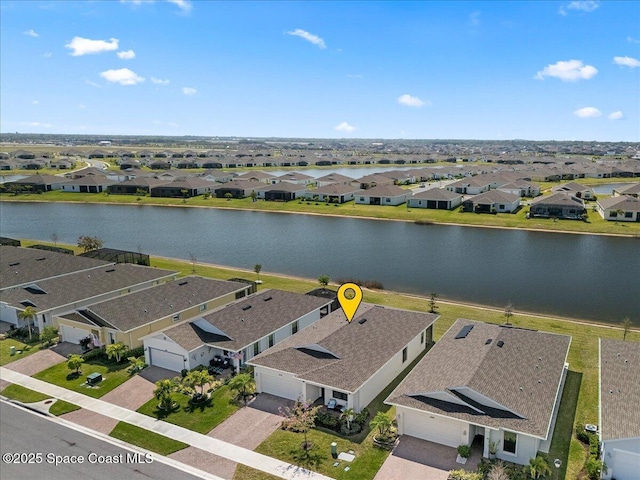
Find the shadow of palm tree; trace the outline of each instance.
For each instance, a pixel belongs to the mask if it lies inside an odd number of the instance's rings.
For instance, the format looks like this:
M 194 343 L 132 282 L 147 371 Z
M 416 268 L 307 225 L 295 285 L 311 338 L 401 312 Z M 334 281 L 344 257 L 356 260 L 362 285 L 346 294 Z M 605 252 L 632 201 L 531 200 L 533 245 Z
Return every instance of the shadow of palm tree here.
M 203 412 L 205 409 L 213 406 L 213 402 L 211 398 L 207 398 L 203 401 L 195 401 L 192 397 L 188 402 L 186 406 L 184 407 L 184 411 L 191 413 L 197 411 Z
M 153 412 L 155 417 L 158 419 L 165 419 L 171 414 L 178 411 L 180 409 L 180 405 L 176 402 L 175 403 L 171 409 L 163 409 L 159 407 L 156 407 Z

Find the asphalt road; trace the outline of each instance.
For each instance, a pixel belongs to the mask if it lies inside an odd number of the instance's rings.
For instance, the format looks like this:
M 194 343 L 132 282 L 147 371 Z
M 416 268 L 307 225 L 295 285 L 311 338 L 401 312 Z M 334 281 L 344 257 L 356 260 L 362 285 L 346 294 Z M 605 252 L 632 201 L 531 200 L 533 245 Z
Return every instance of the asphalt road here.
M 194 480 L 200 478 L 160 462 L 152 457 L 146 459 L 143 453 L 123 448 L 49 420 L 41 415 L 28 412 L 3 401 L 0 404 L 0 478 L 18 480 L 25 479 L 69 480 L 82 479 L 108 480 L 121 479 Z

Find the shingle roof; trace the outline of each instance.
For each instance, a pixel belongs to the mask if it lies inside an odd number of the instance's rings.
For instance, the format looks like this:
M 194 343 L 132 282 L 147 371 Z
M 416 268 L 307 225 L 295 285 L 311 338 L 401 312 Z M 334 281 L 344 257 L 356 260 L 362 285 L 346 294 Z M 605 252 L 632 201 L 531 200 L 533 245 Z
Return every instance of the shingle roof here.
M 0 292 L 0 300 L 12 306 L 23 309 L 21 302 L 28 301 L 36 305 L 36 309 L 40 312 L 90 299 L 102 294 L 132 287 L 146 282 L 168 278 L 176 273 L 168 270 L 128 264 L 115 264 L 53 278 L 37 281 L 37 287 L 46 293 L 33 293 L 22 287 L 14 287 L 6 289 Z
M 601 440 L 607 440 L 640 437 L 640 364 L 640 343 L 636 342 L 605 339 L 600 338 L 600 386 Z
M 598 203 L 601 207 L 605 209 L 614 208 L 630 212 L 635 212 L 640 211 L 640 199 L 626 195 L 621 196 L 613 197 L 606 198 L 598 201 Z
M 161 332 L 189 352 L 205 343 L 213 345 L 226 350 L 239 351 L 284 326 L 313 311 L 331 303 L 331 299 L 325 299 L 313 296 L 277 290 L 265 290 L 202 317 L 202 318 L 221 331 L 227 334 L 230 338 L 213 335 L 204 331 L 192 323 L 184 323 Z
M 459 318 L 450 329 L 388 397 L 386 403 L 405 406 L 495 428 L 501 427 L 543 438 L 547 437 L 556 398 L 570 344 L 571 337 L 567 336 L 488 324 Z M 435 392 L 445 392 L 484 413 L 457 404 L 434 399 L 437 395 L 429 396 Z M 476 398 L 483 396 L 504 407 L 504 409 L 488 408 L 468 398 L 478 392 Z M 464 338 L 456 338 L 463 328 L 470 325 L 474 326 Z
M 376 185 L 378 186 L 369 189 L 360 191 L 358 194 L 362 196 L 377 197 L 391 197 L 406 196 L 410 196 L 410 192 L 398 186 L 394 185 Z
M 310 194 L 336 195 L 338 195 L 350 193 L 354 193 L 360 191 L 360 189 L 358 186 L 354 186 L 347 184 L 337 183 L 332 184 L 320 187 L 314 190 L 309 191 Z
M 569 206 L 577 208 L 584 208 L 584 203 L 582 200 L 572 196 L 565 193 L 556 193 L 551 195 L 539 197 L 531 201 L 531 206 L 539 204 L 549 205 L 564 206 Z
M 448 201 L 463 197 L 461 194 L 452 192 L 444 188 L 431 188 L 413 195 L 411 198 L 415 199 L 430 200 L 444 200 Z
M 109 264 L 109 262 L 43 250 L 8 246 L 0 246 L 0 289 L 31 283 L 40 280 L 83 270 L 97 268 Z
M 466 198 L 464 203 L 469 202 L 484 204 L 493 203 L 514 203 L 520 199 L 519 195 L 501 191 L 499 190 L 492 190 L 476 195 Z
M 189 276 L 106 301 L 88 306 L 88 310 L 121 331 L 125 332 L 165 317 L 171 316 L 180 312 L 231 293 L 246 289 L 248 285 L 235 282 L 207 279 L 195 276 Z
M 351 177 L 350 177 L 336 173 L 332 173 L 315 179 L 319 182 L 323 182 L 344 183 L 349 183 L 355 180 Z
M 631 195 L 634 194 L 640 194 L 640 182 L 638 183 L 634 183 L 623 186 L 618 187 L 614 190 L 621 194 Z
M 355 392 L 376 372 L 414 338 L 435 322 L 437 315 L 363 304 L 358 309 L 359 314 L 349 323 L 341 309 L 337 310 L 251 360 L 249 363 L 288 372 L 304 380 L 350 392 Z M 315 344 L 336 355 L 317 355 L 316 351 L 298 348 Z

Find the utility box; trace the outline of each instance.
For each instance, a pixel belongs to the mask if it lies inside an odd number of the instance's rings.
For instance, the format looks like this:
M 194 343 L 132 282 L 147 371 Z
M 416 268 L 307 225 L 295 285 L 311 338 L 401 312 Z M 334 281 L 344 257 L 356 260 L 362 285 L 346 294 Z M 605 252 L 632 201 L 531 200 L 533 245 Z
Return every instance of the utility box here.
M 93 386 L 101 382 L 103 379 L 101 374 L 97 372 L 95 372 L 87 376 L 87 384 Z
M 16 347 L 12 345 L 11 347 L 10 345 L 10 356 L 14 356 L 16 353 Z
M 332 442 L 331 445 L 331 454 L 334 459 L 337 458 L 337 444 L 336 442 Z

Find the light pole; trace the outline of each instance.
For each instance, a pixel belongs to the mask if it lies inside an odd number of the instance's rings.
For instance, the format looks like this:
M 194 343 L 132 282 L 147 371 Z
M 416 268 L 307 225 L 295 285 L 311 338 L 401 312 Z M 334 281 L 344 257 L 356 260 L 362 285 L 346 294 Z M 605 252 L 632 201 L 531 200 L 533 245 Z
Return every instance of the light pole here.
M 562 461 L 561 460 L 556 458 L 554 462 L 554 465 L 556 469 L 556 480 L 558 480 L 559 471 L 561 467 L 562 463 Z

